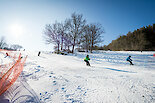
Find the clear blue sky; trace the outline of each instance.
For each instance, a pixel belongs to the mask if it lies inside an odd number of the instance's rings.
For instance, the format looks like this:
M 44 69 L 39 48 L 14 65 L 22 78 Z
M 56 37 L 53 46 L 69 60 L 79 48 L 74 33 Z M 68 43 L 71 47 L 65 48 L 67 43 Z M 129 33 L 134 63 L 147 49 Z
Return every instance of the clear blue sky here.
M 128 31 L 133 31 L 144 26 L 151 25 L 155 22 L 155 0 L 0 0 L 0 37 L 5 36 L 7 43 L 12 44 L 18 44 L 22 45 L 25 49 L 30 50 L 52 50 L 52 46 L 48 45 L 45 45 L 45 43 L 43 37 L 43 31 L 45 27 L 46 24 L 52 23 L 56 20 L 61 22 L 70 17 L 73 12 L 83 14 L 83 16 L 87 21 L 87 23 L 101 23 L 104 28 L 105 32 L 103 35 L 104 35 L 104 40 L 103 45 L 107 45 L 108 44 L 113 40 L 117 38 L 121 35 L 128 33 Z M 15 26 L 17 30 L 16 31 L 11 29 L 14 29 L 14 25 Z M 18 31 L 22 31 L 21 32 L 17 32 L 18 29 Z

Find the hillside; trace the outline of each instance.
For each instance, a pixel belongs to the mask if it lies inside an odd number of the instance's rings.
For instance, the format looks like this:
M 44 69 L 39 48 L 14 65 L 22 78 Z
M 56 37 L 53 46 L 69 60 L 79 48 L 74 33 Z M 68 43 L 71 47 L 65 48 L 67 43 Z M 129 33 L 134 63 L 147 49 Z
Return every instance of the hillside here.
M 151 27 L 151 25 L 138 29 L 133 32 L 128 32 L 128 34 L 126 35 L 121 36 L 117 39 L 112 41 L 109 45 L 105 47 L 105 49 L 116 50 L 120 51 L 125 50 L 129 50 L 138 51 L 153 50 L 151 51 L 155 50 L 155 25 L 154 23 Z
M 33 90 L 38 96 L 41 102 L 48 103 L 108 103 L 127 103 L 127 102 L 131 103 L 135 102 L 136 103 L 154 103 L 155 101 L 155 57 L 153 57 L 154 52 L 121 52 L 109 51 L 89 53 L 78 53 L 69 55 L 59 55 L 48 52 L 41 53 L 40 57 L 36 56 L 38 52 L 26 52 L 22 52 L 23 55 L 28 55 L 28 57 L 24 67 L 23 72 L 21 76 L 24 80 Z M 21 98 L 27 101 L 32 101 L 32 98 L 22 98 L 25 95 L 20 92 L 24 89 L 20 88 L 20 91 L 10 92 L 5 92 L 7 93 L 11 93 L 11 96 L 7 94 L 9 100 L 16 100 L 20 101 Z M 90 61 L 91 67 L 86 66 L 85 62 L 83 60 L 87 54 L 91 55 L 90 56 Z M 126 60 L 129 54 L 132 56 L 133 62 L 135 65 L 131 66 Z M 20 100 L 19 98 L 15 98 L 17 94 L 21 96 Z

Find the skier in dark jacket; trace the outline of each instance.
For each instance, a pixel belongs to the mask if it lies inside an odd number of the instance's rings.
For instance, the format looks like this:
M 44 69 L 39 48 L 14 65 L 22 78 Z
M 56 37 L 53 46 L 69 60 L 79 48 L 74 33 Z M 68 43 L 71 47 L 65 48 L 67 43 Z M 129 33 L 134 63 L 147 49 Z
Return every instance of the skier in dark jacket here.
M 4 58 L 8 57 L 9 55 L 6 51 L 6 56 Z
M 38 55 L 39 57 L 41 52 L 39 50 Z
M 84 60 L 85 61 L 87 66 L 90 66 L 89 59 L 90 61 L 89 55 L 87 55 Z
M 132 62 L 131 56 L 130 56 L 126 59 L 129 63 L 130 61 L 130 65 L 134 65 Z

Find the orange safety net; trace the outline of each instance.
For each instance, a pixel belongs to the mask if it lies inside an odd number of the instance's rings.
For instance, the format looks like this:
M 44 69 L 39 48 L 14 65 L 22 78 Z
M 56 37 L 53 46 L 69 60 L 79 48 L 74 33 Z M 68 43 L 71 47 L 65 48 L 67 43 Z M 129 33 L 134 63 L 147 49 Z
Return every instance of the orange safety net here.
M 1 68 L 0 73 L 0 95 L 4 93 L 17 79 L 21 73 L 23 69 L 24 64 L 27 58 L 27 55 L 24 59 L 21 55 L 21 52 L 19 55 L 17 60 L 16 54 L 12 55 L 14 54 L 10 51 L 7 51 L 7 52 L 12 59 L 14 59 L 15 62 L 7 64 L 1 65 L 0 66 L 0 70 Z M 0 51 L 3 51 L 1 48 Z M 6 51 L 5 49 L 4 51 Z

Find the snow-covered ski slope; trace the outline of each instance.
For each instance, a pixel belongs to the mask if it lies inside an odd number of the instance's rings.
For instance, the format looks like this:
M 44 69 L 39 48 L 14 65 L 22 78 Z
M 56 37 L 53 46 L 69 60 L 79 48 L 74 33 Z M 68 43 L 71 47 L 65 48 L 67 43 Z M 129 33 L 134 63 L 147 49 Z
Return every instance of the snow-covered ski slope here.
M 9 57 L 4 57 L 6 56 L 5 53 L 1 52 L 0 53 L 0 65 L 9 64 L 7 63 L 13 62 L 13 59 Z
M 73 55 L 61 55 L 53 54 L 49 52 L 41 52 L 40 58 L 37 55 L 38 52 L 28 52 L 26 51 L 21 53 L 29 56 L 26 61 L 22 75 L 27 81 L 30 86 L 36 93 L 41 101 L 47 103 L 155 103 L 155 57 L 153 57 L 154 52 L 128 52 L 122 51 L 118 52 L 110 51 L 103 51 L 91 53 L 77 53 Z M 83 60 L 87 54 L 89 54 L 91 60 L 90 61 L 91 67 L 86 66 L 85 62 Z M 130 54 L 133 60 L 134 65 L 129 65 L 126 59 Z
M 17 77 L 19 76 L 15 74 L 21 73 L 19 72 L 21 68 L 20 69 L 18 68 L 23 66 L 18 63 L 19 64 L 15 64 L 16 62 L 16 58 L 15 58 L 8 56 L 6 57 L 5 51 L 1 51 L 0 54 L 0 63 L 1 61 L 0 68 L 0 81 L 2 89 L 1 87 L 0 89 L 1 93 L 2 93 L 2 91 L 7 89 L 8 90 L 3 93 L 3 94 L 0 94 L 0 103 L 41 103 L 37 95 L 36 94 L 26 81 L 27 81 L 26 78 L 22 78 L 22 73 L 16 81 L 16 76 Z M 9 53 L 9 54 L 13 53 L 15 55 L 19 55 L 20 52 L 12 51 L 10 52 Z M 15 80 L 16 82 L 12 85 L 12 82 Z M 11 75 L 9 71 L 13 72 L 11 73 Z M 11 84 L 11 88 L 10 86 Z M 14 69 L 11 69 L 12 68 Z M 7 88 L 8 87 L 10 88 Z

